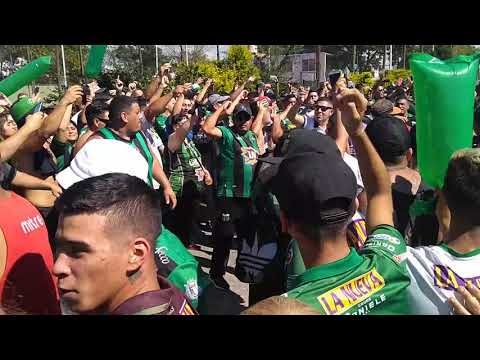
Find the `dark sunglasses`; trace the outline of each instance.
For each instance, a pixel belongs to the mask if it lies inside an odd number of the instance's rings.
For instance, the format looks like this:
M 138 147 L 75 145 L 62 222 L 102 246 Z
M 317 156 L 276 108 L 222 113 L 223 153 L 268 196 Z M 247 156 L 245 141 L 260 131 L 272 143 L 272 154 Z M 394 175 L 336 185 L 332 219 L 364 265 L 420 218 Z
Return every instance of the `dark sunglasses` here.
M 326 112 L 328 110 L 333 109 L 332 107 L 322 106 L 318 106 L 316 107 L 317 111 L 319 108 L 322 112 Z
M 107 122 L 108 124 L 109 119 L 104 119 L 97 117 L 97 119 L 106 124 Z

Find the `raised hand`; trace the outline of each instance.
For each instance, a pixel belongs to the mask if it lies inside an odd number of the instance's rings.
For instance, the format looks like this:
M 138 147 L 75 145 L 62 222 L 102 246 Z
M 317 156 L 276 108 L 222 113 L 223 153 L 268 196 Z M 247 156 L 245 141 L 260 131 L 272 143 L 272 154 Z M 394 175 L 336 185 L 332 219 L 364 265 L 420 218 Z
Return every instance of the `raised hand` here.
M 40 129 L 44 122 L 44 117 L 45 119 L 44 113 L 40 112 L 37 112 L 33 114 L 26 117 L 26 121 L 24 126 L 26 126 L 33 131 Z
M 60 103 L 67 106 L 71 104 L 75 103 L 75 101 L 83 96 L 83 94 L 82 87 L 79 85 L 75 85 L 68 88 L 65 94 L 61 100 Z

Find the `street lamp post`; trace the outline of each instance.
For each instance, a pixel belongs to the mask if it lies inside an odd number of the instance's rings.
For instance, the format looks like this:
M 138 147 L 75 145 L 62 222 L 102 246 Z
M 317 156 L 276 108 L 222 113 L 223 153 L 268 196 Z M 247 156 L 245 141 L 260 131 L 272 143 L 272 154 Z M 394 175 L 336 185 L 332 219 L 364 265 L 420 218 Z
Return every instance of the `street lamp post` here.
M 156 73 L 158 74 L 159 69 L 158 58 L 158 47 L 159 46 L 155 45 L 155 49 L 156 63 Z
M 64 82 L 65 90 L 68 86 L 67 82 L 66 69 L 65 60 L 64 47 L 62 44 L 61 46 L 62 62 L 64 78 Z

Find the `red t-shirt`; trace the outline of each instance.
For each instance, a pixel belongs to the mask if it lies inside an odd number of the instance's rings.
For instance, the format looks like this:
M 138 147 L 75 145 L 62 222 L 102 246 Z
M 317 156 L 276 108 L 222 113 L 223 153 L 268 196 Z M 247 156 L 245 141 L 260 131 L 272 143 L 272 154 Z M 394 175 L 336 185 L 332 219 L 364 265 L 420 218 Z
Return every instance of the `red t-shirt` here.
M 60 314 L 59 298 L 56 280 L 52 272 L 54 260 L 48 238 L 48 233 L 42 217 L 36 208 L 25 199 L 10 191 L 10 198 L 0 200 L 0 228 L 3 233 L 6 243 L 7 254 L 4 272 L 0 280 L 0 304 L 8 313 L 8 309 L 17 310 L 21 313 L 36 314 Z

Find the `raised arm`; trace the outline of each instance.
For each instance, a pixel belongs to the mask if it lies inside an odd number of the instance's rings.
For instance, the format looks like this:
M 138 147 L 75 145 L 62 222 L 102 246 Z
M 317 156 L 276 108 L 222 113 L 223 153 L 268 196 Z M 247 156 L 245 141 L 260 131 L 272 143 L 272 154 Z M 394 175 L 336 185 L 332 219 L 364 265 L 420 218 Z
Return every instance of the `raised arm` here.
M 281 137 L 283 136 L 284 132 L 281 124 L 282 118 L 281 120 L 281 115 L 274 115 L 273 118 L 272 133 L 271 131 L 272 139 L 274 144 L 277 144 Z
M 198 95 L 196 99 L 196 103 L 201 104 L 207 92 L 213 81 L 212 79 L 208 79 L 205 84 L 204 86 Z
M 153 79 L 148 85 L 144 93 L 146 100 L 150 100 L 155 93 L 158 89 L 161 83 L 162 78 L 163 74 L 161 73 Z
M 345 128 L 341 119 L 342 115 L 341 110 L 340 112 L 337 108 L 336 113 L 335 126 L 331 128 L 331 129 L 328 134 L 328 135 L 334 139 L 342 155 L 347 151 L 348 139 L 349 138 L 348 133 Z
M 263 139 L 263 126 L 265 114 L 268 112 L 268 100 L 264 100 L 260 103 L 256 103 L 258 104 L 258 112 L 252 124 L 252 130 L 255 134 L 257 138 L 261 136 Z
M 82 87 L 78 85 L 75 85 L 69 88 L 68 88 L 65 94 L 58 104 L 57 104 L 52 112 L 45 120 L 42 126 L 39 131 L 39 134 L 45 139 L 49 138 L 50 136 L 55 134 L 60 126 L 69 105 L 73 104 L 77 98 L 81 97 L 83 93 L 82 91 Z
M 298 112 L 300 108 L 303 104 L 303 103 L 297 96 L 297 101 L 294 106 L 291 107 L 287 114 L 287 118 L 289 119 L 293 119 L 292 122 L 298 127 L 303 127 L 304 125 L 305 120 L 304 116 L 298 114 Z
M 226 114 L 229 115 L 233 114 L 233 112 L 235 108 L 239 103 L 243 96 L 245 92 L 245 90 L 241 92 L 240 92 L 237 97 L 233 100 L 226 110 Z
M 245 86 L 249 83 L 253 83 L 255 81 L 255 77 L 254 76 L 250 76 L 247 80 L 247 81 L 242 84 L 230 94 L 230 98 L 233 102 L 239 95 L 244 90 Z
M 146 109 L 144 113 L 146 118 L 151 122 L 160 114 L 166 111 L 166 107 L 174 95 L 174 94 L 175 93 L 171 92 L 159 98 L 154 102 L 151 103 Z
M 202 129 L 206 135 L 212 138 L 217 140 L 222 138 L 222 134 L 221 130 L 216 127 L 217 121 L 221 114 L 225 112 L 226 108 L 230 105 L 230 101 L 225 101 L 214 113 L 205 120 L 202 126 Z
M 177 201 L 176 196 L 166 175 L 156 156 L 153 156 L 152 177 L 158 182 L 162 188 L 166 204 L 170 205 L 172 209 L 176 207 Z M 151 147 L 148 145 L 152 154 L 153 154 Z
M 17 133 L 3 141 L 0 142 L 0 158 L 4 161 L 8 161 L 18 150 L 22 149 L 24 145 L 32 136 L 36 131 L 40 129 L 44 121 L 44 113 L 39 112 L 27 117 L 25 125 L 18 130 Z
M 176 152 L 181 146 L 187 135 L 191 130 L 193 125 L 192 117 L 189 113 L 190 116 L 187 116 L 187 120 L 180 126 L 169 136 L 168 141 L 168 147 L 171 152 Z
M 356 89 L 345 89 L 336 95 L 337 104 L 341 113 L 341 119 L 355 147 L 358 161 L 364 183 L 368 201 L 367 216 L 367 225 L 369 230 L 379 225 L 385 224 L 393 226 L 393 209 L 390 179 L 384 164 L 365 132 L 362 123 L 362 118 L 368 102 L 362 94 Z
M 72 104 L 71 104 L 69 105 L 68 105 L 61 123 L 60 122 L 59 130 L 65 130 L 70 122 L 72 110 Z M 60 135 L 59 136 L 58 130 L 54 137 L 61 143 L 65 143 L 69 140 L 66 139 L 64 134 Z

